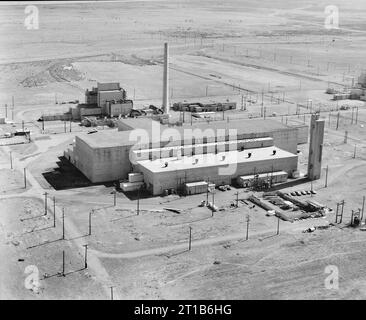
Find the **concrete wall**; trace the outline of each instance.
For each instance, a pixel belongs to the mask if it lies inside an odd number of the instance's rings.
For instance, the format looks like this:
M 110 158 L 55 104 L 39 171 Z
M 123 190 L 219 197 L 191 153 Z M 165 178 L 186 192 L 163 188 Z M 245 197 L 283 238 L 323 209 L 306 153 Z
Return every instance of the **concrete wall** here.
M 297 155 L 298 134 L 298 129 L 296 128 L 292 128 L 289 130 L 283 130 L 275 131 L 269 134 L 274 138 L 274 145 L 279 148 Z
M 309 149 L 308 172 L 308 178 L 311 180 L 315 180 L 320 178 L 321 174 L 322 153 L 323 147 L 324 134 L 325 120 L 320 120 L 318 115 L 312 115 L 310 127 L 310 140 Z
M 165 189 L 178 189 L 182 184 L 191 182 L 202 181 L 206 181 L 209 177 L 209 181 L 217 185 L 226 184 L 231 184 L 233 179 L 237 180 L 237 177 L 256 173 L 263 173 L 272 172 L 272 164 L 273 166 L 273 171 L 284 171 L 290 174 L 297 169 L 297 156 L 293 156 L 270 160 L 264 160 L 249 162 L 238 163 L 237 169 L 234 174 L 225 176 L 223 175 L 218 175 L 218 170 L 219 166 L 192 168 L 188 170 L 170 171 L 154 173 L 138 163 L 135 169 L 144 174 L 144 180 L 150 192 L 154 195 L 161 195 Z
M 101 108 L 80 108 L 80 118 L 83 118 L 85 116 L 96 116 L 101 115 Z
M 93 169 L 92 182 L 101 182 L 124 179 L 127 179 L 129 171 L 131 173 L 131 167 L 129 159 L 129 147 L 121 146 L 122 147 L 104 148 L 98 148 L 93 151 Z
M 123 91 L 99 91 L 98 94 L 98 106 L 100 107 L 104 107 L 104 109 L 106 105 L 106 101 L 117 100 L 123 100 Z M 106 111 L 105 109 L 104 112 Z
M 121 179 L 127 179 L 128 174 L 131 170 L 131 167 L 129 159 L 129 149 L 131 148 L 125 146 L 109 148 L 92 148 L 76 135 L 75 141 L 74 156 L 75 166 L 93 183 L 103 182 Z
M 94 92 L 92 93 L 91 91 L 87 91 L 85 95 L 85 103 L 88 104 L 97 104 L 97 99 L 98 97 L 96 91 L 94 94 Z
M 129 114 L 133 107 L 133 103 L 131 102 L 127 102 L 123 103 L 113 103 L 109 104 L 107 112 L 109 113 L 107 114 L 113 117 L 114 116 L 125 115 Z
M 75 162 L 74 164 L 88 179 L 92 181 L 93 177 L 93 149 L 79 137 L 75 135 L 75 146 L 73 152 L 74 153 L 73 157 Z

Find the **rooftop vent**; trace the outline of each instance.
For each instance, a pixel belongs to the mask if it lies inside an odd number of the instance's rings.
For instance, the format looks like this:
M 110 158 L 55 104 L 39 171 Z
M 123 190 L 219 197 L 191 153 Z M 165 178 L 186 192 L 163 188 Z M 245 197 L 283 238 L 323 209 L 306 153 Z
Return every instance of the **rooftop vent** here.
M 276 150 L 273 150 L 273 151 L 272 155 L 276 155 Z
M 248 158 L 251 158 L 252 154 L 251 152 L 249 153 L 248 154 Z

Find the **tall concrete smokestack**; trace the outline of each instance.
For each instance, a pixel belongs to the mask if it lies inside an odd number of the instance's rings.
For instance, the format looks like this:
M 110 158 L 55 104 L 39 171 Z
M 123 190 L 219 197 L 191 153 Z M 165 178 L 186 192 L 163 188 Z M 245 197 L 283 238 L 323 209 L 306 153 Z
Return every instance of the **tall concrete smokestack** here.
M 320 179 L 321 173 L 322 155 L 324 135 L 325 121 L 324 119 L 319 119 L 319 114 L 311 114 L 310 133 L 309 153 L 308 164 L 308 178 L 311 180 L 315 180 Z
M 165 114 L 169 114 L 169 66 L 169 52 L 168 43 L 164 43 L 164 66 L 163 85 L 163 100 L 162 107 Z

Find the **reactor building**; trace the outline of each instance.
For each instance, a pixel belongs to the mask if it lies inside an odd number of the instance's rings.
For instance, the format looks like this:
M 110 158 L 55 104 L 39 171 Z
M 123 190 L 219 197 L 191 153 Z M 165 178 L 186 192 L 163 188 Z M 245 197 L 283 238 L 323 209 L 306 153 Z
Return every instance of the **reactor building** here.
M 213 185 L 237 184 L 246 187 L 249 177 L 270 177 L 275 182 L 284 182 L 289 177 L 298 177 L 298 159 L 297 150 L 298 144 L 307 143 L 308 137 L 308 129 L 307 125 L 289 126 L 274 120 L 254 119 L 246 120 L 215 121 L 208 123 L 184 124 L 177 126 L 171 126 L 147 117 L 118 119 L 118 129 L 108 130 L 91 134 L 81 133 L 76 136 L 73 145 L 64 152 L 64 156 L 93 183 L 99 183 L 111 181 L 121 181 L 123 191 L 133 191 L 143 188 L 153 195 L 166 194 L 166 190 L 184 191 L 188 194 L 199 193 Z M 101 84 L 86 95 L 86 102 L 90 105 L 98 106 L 103 112 L 112 114 L 116 103 L 111 101 L 126 102 L 125 92 L 116 84 Z M 323 139 L 324 123 L 314 116 L 311 122 L 309 172 L 310 179 L 316 179 L 320 177 L 321 156 Z M 165 116 L 169 117 L 169 67 L 168 44 L 164 45 L 164 67 L 162 109 Z
M 173 189 L 178 191 L 185 188 L 186 184 L 192 183 L 209 182 L 217 185 L 226 184 L 231 184 L 243 177 L 255 174 L 270 174 L 276 176 L 293 176 L 297 174 L 298 159 L 297 152 L 298 143 L 307 143 L 307 127 L 291 127 L 276 121 L 269 120 L 216 121 L 209 124 L 198 124 L 170 127 L 148 118 L 129 119 L 119 119 L 118 129 L 99 132 L 90 135 L 86 133 L 78 134 L 72 147 L 65 151 L 65 157 L 85 175 L 93 183 L 121 180 L 126 180 L 131 173 L 141 173 L 143 181 L 133 182 L 138 187 L 143 185 L 153 195 L 163 194 L 165 190 Z M 132 184 L 129 189 L 134 189 Z

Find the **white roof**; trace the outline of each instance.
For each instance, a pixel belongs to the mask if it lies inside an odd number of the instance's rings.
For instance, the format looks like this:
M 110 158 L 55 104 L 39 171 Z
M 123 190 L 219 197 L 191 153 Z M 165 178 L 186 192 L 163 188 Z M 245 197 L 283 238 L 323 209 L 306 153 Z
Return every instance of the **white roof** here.
M 275 147 L 265 147 L 263 148 L 247 149 L 244 151 L 232 150 L 234 151 L 223 152 L 216 154 L 212 153 L 206 154 L 202 154 L 191 156 L 184 156 L 178 159 L 176 157 L 164 158 L 153 160 L 144 160 L 136 162 L 149 171 L 157 173 L 160 172 L 167 172 L 191 169 L 195 168 L 214 167 L 226 166 L 232 164 L 261 161 L 284 158 L 297 158 L 297 155 L 291 153 Z M 276 154 L 272 155 L 274 150 L 276 150 Z M 249 151 L 252 155 L 248 158 Z M 166 162 L 168 165 L 164 166 Z
M 198 182 L 186 183 L 186 185 L 185 183 L 186 187 L 194 187 L 199 186 L 208 185 L 208 183 L 204 181 L 200 181 Z

